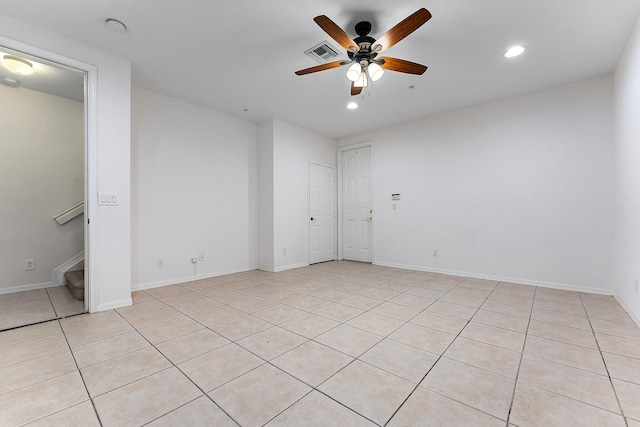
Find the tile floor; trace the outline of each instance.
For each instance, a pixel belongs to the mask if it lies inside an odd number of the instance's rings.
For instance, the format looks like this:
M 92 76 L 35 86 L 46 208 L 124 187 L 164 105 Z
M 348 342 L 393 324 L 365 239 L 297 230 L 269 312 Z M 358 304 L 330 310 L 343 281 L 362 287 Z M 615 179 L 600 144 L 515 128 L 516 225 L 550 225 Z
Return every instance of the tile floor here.
M 134 306 L 96 314 L 77 316 L 0 333 L 0 425 L 151 426 L 515 426 L 640 426 L 640 330 L 612 297 L 401 270 L 348 262 L 330 262 L 276 274 L 252 271 L 133 293 Z
M 0 295 L 0 331 L 22 326 L 74 315 L 83 313 L 85 312 L 84 301 L 79 301 L 74 298 L 66 287 L 61 286 L 42 289 Z

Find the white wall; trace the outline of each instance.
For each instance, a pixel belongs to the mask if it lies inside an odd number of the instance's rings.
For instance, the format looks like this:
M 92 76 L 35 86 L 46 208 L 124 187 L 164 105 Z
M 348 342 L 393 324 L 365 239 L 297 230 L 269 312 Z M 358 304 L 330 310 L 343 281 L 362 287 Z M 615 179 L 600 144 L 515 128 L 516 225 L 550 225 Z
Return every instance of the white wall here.
M 139 289 L 252 269 L 256 268 L 257 238 L 257 125 L 134 86 L 132 92 L 132 234 L 133 288 Z M 205 260 L 193 265 L 190 258 L 205 253 Z M 157 258 L 164 259 L 164 267 L 158 267 Z
M 260 234 L 259 265 L 261 269 L 272 271 L 280 271 L 309 264 L 309 214 L 308 187 L 309 163 L 312 162 L 335 166 L 336 140 L 277 119 L 272 119 L 260 124 L 259 174 L 260 178 Z M 266 223 L 263 230 L 263 218 Z
M 374 203 L 374 263 L 533 283 L 610 292 L 612 268 L 613 105 L 611 76 L 606 76 L 520 96 L 343 139 L 337 142 L 340 147 L 373 140 Z M 391 193 L 402 194 L 396 210 L 392 210 Z M 432 257 L 432 249 L 439 249 L 439 257 Z
M 616 183 L 615 252 L 616 256 L 614 284 L 617 297 L 640 325 L 640 297 L 635 283 L 640 277 L 640 105 L 640 20 L 631 37 L 615 74 L 616 122 L 616 142 L 615 149 Z
M 82 215 L 61 226 L 53 220 L 54 216 L 84 199 L 84 105 L 80 102 L 23 88 L 11 88 L 0 84 L 0 128 L 2 132 L 0 143 L 0 192 L 2 199 L 0 206 L 0 293 L 30 288 L 34 285 L 51 283 L 54 269 L 80 252 L 84 249 L 84 226 Z M 36 259 L 36 270 L 25 271 L 24 259 Z
M 89 71 L 89 111 L 88 196 L 86 206 L 91 222 L 88 227 L 90 256 L 89 263 L 89 278 L 91 289 L 89 308 L 92 312 L 131 304 L 130 187 L 130 111 L 131 63 L 123 59 L 5 16 L 0 14 L 0 45 L 30 54 Z M 119 197 L 119 206 L 97 206 L 97 196 L 99 192 L 117 193 Z

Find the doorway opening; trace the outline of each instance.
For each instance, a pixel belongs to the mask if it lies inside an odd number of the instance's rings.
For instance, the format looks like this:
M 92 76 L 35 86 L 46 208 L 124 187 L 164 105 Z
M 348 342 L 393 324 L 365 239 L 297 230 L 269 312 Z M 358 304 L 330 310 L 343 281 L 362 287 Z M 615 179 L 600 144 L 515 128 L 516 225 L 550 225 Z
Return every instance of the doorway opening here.
M 5 199 L 0 209 L 4 225 L 0 227 L 0 331 L 87 312 L 90 300 L 88 249 L 89 236 L 86 201 L 88 192 L 88 104 L 87 100 L 88 70 L 66 63 L 62 57 L 48 59 L 45 52 L 0 40 L 0 59 L 8 58 L 27 67 L 17 73 L 11 67 L 11 63 L 0 62 L 0 119 L 4 135 L 0 142 L 3 154 L 0 164 Z

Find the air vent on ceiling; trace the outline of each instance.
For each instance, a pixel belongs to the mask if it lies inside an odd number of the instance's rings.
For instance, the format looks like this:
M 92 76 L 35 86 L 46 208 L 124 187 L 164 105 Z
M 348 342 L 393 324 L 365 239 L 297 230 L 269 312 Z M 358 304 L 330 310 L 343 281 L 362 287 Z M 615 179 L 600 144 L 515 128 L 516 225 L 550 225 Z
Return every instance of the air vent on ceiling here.
M 323 64 L 339 56 L 338 50 L 330 45 L 327 41 L 323 41 L 323 42 L 305 51 L 305 54 L 309 56 L 318 62 Z

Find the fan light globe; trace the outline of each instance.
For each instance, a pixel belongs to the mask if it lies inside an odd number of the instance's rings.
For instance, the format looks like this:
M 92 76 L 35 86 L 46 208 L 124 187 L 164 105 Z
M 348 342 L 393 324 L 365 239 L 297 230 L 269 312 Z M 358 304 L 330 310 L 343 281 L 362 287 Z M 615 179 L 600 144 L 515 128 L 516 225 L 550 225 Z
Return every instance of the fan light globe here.
M 368 67 L 368 71 L 370 79 L 374 82 L 379 80 L 383 75 L 384 74 L 384 70 L 379 64 L 375 63 L 371 63 Z
M 10 55 L 4 55 L 2 61 L 1 61 L 3 66 L 10 71 L 18 75 L 24 75 L 22 76 L 33 74 L 34 72 L 32 63 L 22 58 L 16 56 Z
M 354 63 L 347 69 L 346 76 L 350 81 L 355 82 L 359 79 L 362 74 L 362 68 L 360 64 L 358 63 Z
M 368 86 L 368 81 L 366 73 L 361 73 L 360 77 L 353 83 L 354 87 L 361 87 L 363 88 Z

